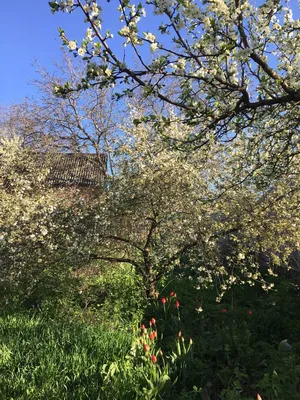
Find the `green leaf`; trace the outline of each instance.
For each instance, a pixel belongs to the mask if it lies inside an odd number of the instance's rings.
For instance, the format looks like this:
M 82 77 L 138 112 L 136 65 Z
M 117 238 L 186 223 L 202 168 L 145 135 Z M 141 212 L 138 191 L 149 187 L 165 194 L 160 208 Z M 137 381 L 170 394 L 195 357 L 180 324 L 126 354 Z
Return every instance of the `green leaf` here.
M 48 2 L 48 3 L 51 8 L 52 13 L 54 13 L 58 11 L 59 9 L 59 4 L 55 2 L 51 1 L 53 2 Z

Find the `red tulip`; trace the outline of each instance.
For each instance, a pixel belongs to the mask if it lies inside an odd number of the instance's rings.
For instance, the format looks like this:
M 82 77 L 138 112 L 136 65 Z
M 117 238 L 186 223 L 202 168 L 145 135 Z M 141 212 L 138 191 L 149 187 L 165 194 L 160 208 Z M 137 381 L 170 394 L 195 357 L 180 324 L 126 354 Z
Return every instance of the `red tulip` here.
M 155 336 L 154 332 L 151 332 L 149 335 L 149 339 L 152 340 L 154 340 Z
M 176 293 L 172 291 L 170 293 L 171 298 L 172 297 L 176 297 Z
M 143 332 L 146 328 L 144 324 L 141 325 L 141 329 Z
M 179 301 L 176 301 L 175 303 L 175 307 L 178 308 L 180 307 L 180 305 Z
M 166 304 L 167 301 L 166 298 L 162 298 L 161 300 L 162 304 Z
M 151 321 L 152 324 L 156 324 L 156 319 L 154 318 L 152 318 Z
M 151 359 L 153 363 L 156 363 L 157 361 L 157 357 L 155 355 L 151 355 Z
M 222 313 L 226 313 L 228 310 L 225 308 L 223 308 L 222 311 Z
M 248 315 L 252 315 L 253 314 L 252 310 L 248 310 L 247 313 Z
M 147 352 L 151 349 L 150 348 L 148 344 L 144 344 L 144 346 L 143 347 L 145 352 Z

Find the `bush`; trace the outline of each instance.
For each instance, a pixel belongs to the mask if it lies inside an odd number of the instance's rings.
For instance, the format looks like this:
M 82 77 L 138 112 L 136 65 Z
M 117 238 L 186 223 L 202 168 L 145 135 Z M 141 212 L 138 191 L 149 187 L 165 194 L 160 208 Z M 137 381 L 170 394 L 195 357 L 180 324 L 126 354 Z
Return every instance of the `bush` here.
M 91 274 L 85 270 L 81 271 L 82 283 L 77 295 L 76 301 L 85 312 L 86 316 L 92 317 L 102 321 L 109 321 L 114 325 L 120 325 L 130 322 L 130 323 L 140 321 L 145 304 L 145 300 L 143 296 L 143 292 L 141 279 L 136 273 L 132 266 L 124 263 L 115 265 L 109 264 L 95 265 Z

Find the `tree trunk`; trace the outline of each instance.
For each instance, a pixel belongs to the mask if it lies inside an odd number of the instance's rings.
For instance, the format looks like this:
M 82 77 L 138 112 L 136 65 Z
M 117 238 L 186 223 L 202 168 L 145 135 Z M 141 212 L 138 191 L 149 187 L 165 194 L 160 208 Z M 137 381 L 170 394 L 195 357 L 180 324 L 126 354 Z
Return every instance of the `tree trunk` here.
M 153 298 L 155 293 L 156 282 L 154 280 L 154 282 L 147 280 L 147 282 L 145 284 L 145 292 L 146 298 Z

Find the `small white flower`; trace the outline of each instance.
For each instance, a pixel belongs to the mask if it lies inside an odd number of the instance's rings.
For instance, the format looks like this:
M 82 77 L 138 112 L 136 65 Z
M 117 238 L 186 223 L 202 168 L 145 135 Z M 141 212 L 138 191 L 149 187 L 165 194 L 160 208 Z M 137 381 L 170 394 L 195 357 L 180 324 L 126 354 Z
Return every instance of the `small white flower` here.
M 149 33 L 144 33 L 145 39 L 151 42 L 152 43 L 154 43 L 156 39 L 155 35 L 151 34 L 153 33 L 147 32 Z
M 100 12 L 98 7 L 97 3 L 94 2 L 92 5 L 91 10 L 91 17 L 98 17 Z
M 174 70 L 178 69 L 178 66 L 176 64 L 172 63 L 170 63 L 169 66 L 171 68 Z
M 48 232 L 48 231 L 44 226 L 41 230 L 41 234 L 44 236 L 46 236 Z
M 93 21 L 94 26 L 96 26 L 100 31 L 102 28 L 101 21 L 98 19 L 97 19 Z
M 105 73 L 107 76 L 111 76 L 112 72 L 112 70 L 108 68 L 106 68 Z
M 81 48 L 78 49 L 78 55 L 82 57 L 84 56 L 86 51 L 85 50 L 85 49 L 81 47 Z
M 91 28 L 88 28 L 86 34 L 86 38 L 88 41 L 92 41 L 93 37 L 93 32 Z
M 184 69 L 186 65 L 186 60 L 183 58 L 179 58 L 177 61 L 177 65 L 179 69 Z
M 150 51 L 153 53 L 156 51 L 158 46 L 157 42 L 153 43 L 150 45 Z
M 70 50 L 75 50 L 77 47 L 76 42 L 74 41 L 69 41 L 68 46 Z
M 124 26 L 119 32 L 120 35 L 123 36 L 128 36 L 130 34 L 130 30 L 128 26 Z

